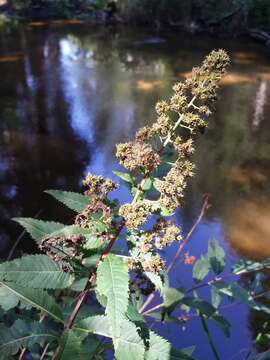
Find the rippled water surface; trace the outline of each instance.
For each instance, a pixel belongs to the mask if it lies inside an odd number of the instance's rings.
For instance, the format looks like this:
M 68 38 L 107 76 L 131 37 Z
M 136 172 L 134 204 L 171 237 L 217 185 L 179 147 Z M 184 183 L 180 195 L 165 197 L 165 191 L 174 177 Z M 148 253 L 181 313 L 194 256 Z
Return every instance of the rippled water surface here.
M 198 256 L 202 251 L 206 251 L 208 239 L 215 237 L 221 241 L 231 260 L 237 257 L 247 257 L 255 259 L 270 257 L 270 189 L 269 185 L 270 173 L 270 73 L 269 50 L 247 39 L 227 40 L 215 40 L 204 37 L 176 34 L 160 34 L 139 30 L 95 28 L 85 24 L 61 23 L 33 23 L 13 32 L 0 34 L 0 224 L 0 250 L 2 259 L 7 257 L 22 230 L 9 219 L 15 216 L 38 216 L 44 219 L 71 220 L 72 215 L 54 207 L 55 203 L 42 192 L 46 189 L 57 188 L 76 191 L 81 189 L 81 179 L 89 171 L 112 177 L 112 169 L 119 167 L 114 157 L 115 143 L 131 138 L 137 128 L 155 119 L 154 106 L 156 101 L 169 95 L 172 84 L 188 75 L 191 69 L 213 48 L 225 48 L 231 54 L 232 64 L 229 74 L 223 81 L 216 113 L 207 132 L 199 139 L 196 157 L 197 174 L 190 185 L 183 209 L 176 216 L 186 233 L 195 221 L 202 204 L 203 194 L 211 194 L 211 206 L 195 233 L 187 250 L 192 255 Z M 242 306 L 225 308 L 224 313 L 232 323 L 232 339 L 225 339 L 218 329 L 213 335 L 223 359 L 244 359 L 245 350 L 251 347 L 256 327 L 265 320 Z M 211 360 L 212 356 L 205 337 L 200 328 L 198 318 L 193 318 L 185 329 L 178 326 L 169 326 L 167 335 L 178 348 L 198 343 L 196 354 L 199 359 Z M 173 282 L 188 285 L 189 269 L 180 264 L 173 270 Z M 15 251 L 15 255 L 34 250 L 34 243 L 24 234 Z M 120 195 L 123 201 L 128 199 L 128 193 L 121 190 Z M 171 248 L 166 256 L 170 259 L 176 248 Z

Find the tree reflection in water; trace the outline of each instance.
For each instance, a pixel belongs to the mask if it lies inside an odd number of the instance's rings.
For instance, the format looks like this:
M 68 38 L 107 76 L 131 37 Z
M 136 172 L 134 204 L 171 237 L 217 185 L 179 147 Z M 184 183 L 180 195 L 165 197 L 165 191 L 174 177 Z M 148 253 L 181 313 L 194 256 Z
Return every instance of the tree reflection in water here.
M 197 175 L 192 182 L 182 212 L 176 216 L 183 225 L 184 231 L 188 230 L 197 215 L 203 193 L 210 193 L 212 206 L 198 230 L 189 249 L 190 253 L 195 255 L 205 248 L 208 239 L 216 234 L 229 252 L 231 257 L 269 256 L 270 227 L 268 221 L 270 209 L 269 202 L 270 125 L 266 116 L 269 112 L 269 94 L 267 93 L 259 124 L 255 130 L 252 125 L 256 106 L 255 100 L 262 82 L 269 87 L 270 69 L 267 52 L 257 44 L 247 42 L 216 40 L 177 34 L 157 36 L 148 30 L 142 31 L 107 29 L 97 29 L 84 24 L 43 24 L 39 26 L 24 26 L 17 32 L 0 36 L 0 68 L 3 75 L 0 85 L 0 239 L 0 253 L 4 259 L 21 231 L 9 219 L 15 216 L 33 216 L 42 209 L 41 218 L 68 221 L 72 215 L 55 208 L 55 203 L 42 194 L 45 189 L 58 188 L 75 191 L 80 189 L 80 182 L 87 169 L 111 177 L 111 170 L 117 166 L 114 156 L 115 143 L 131 137 L 137 128 L 151 121 L 155 116 L 153 109 L 157 100 L 169 94 L 172 84 L 180 79 L 212 49 L 222 47 L 229 50 L 233 61 L 230 73 L 225 79 L 215 118 L 200 143 L 196 154 Z M 17 249 L 16 255 L 20 251 L 32 252 L 35 246 L 26 235 Z M 247 335 L 242 342 L 224 348 L 224 358 L 231 356 L 233 350 L 250 343 Z M 235 311 L 232 320 L 245 324 L 245 316 Z M 250 315 L 250 326 L 255 329 L 256 313 Z M 178 267 L 175 272 L 176 282 L 181 278 Z M 127 195 L 124 191 L 120 196 L 124 199 Z M 186 338 L 195 335 L 187 333 Z M 170 249 L 169 257 L 175 249 Z

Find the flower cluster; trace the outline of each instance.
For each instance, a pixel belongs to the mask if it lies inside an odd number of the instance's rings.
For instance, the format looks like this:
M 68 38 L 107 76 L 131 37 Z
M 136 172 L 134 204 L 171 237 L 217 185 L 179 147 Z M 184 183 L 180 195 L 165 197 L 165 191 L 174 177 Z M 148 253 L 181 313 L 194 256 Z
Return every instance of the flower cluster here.
M 172 167 L 167 174 L 163 179 L 156 182 L 155 186 L 160 193 L 160 198 L 159 203 L 165 208 L 172 212 L 181 205 L 182 198 L 184 197 L 184 191 L 187 185 L 186 179 L 193 176 L 194 165 L 189 161 L 187 160 L 183 162 L 176 162 Z
M 94 195 L 99 197 L 103 199 L 107 196 L 109 192 L 114 190 L 118 188 L 118 185 L 115 184 L 109 179 L 104 178 L 101 176 L 94 175 L 90 173 L 88 173 L 88 174 L 84 180 L 83 179 L 83 184 L 87 189 L 85 193 L 86 195 L 90 196 Z
M 139 171 L 138 182 L 143 181 L 138 187 L 137 194 L 131 204 L 122 205 L 119 210 L 119 215 L 123 217 L 127 228 L 136 229 L 143 225 L 151 213 L 163 208 L 172 213 L 181 205 L 188 178 L 194 175 L 194 165 L 190 159 L 195 150 L 193 136 L 196 132 L 203 132 L 207 124 L 206 120 L 211 114 L 211 103 L 216 99 L 218 84 L 225 71 L 230 59 L 224 50 L 212 51 L 205 59 L 200 67 L 194 68 L 190 78 L 173 86 L 173 93 L 169 101 L 161 101 L 156 104 L 157 121 L 151 126 L 146 126 L 138 130 L 135 137 L 135 141 L 124 143 L 117 145 L 116 155 L 120 162 L 128 171 Z M 158 251 L 174 241 L 182 239 L 180 229 L 171 222 L 159 219 L 151 231 L 140 232 L 138 240 L 131 251 L 130 265 L 136 268 L 140 267 L 145 271 L 158 272 L 164 268 L 164 263 Z M 142 198 L 144 192 L 143 183 L 149 177 L 154 177 L 154 187 L 158 191 L 157 198 L 154 202 L 147 200 L 147 194 Z M 167 158 L 171 166 L 165 175 L 161 178 L 154 175 L 153 171 Z M 185 132 L 181 138 L 178 133 L 179 126 Z M 193 258 L 187 258 L 186 261 L 193 261 Z
M 194 146 L 194 142 L 191 138 L 186 141 L 183 141 L 181 137 L 177 136 L 174 141 L 173 146 L 179 158 L 184 158 L 189 156 L 193 154 L 195 150 Z
M 176 241 L 180 241 L 182 238 L 181 233 L 181 229 L 175 225 L 173 221 L 166 221 L 162 218 L 159 218 L 153 228 L 153 232 L 152 233 L 155 240 L 155 244 L 156 248 L 161 249 L 169 245 L 173 242 Z
M 121 143 L 117 145 L 116 157 L 120 160 L 120 162 L 127 170 L 132 171 L 139 169 L 146 173 L 150 173 L 154 169 L 160 164 L 160 157 L 158 153 L 154 151 L 151 145 L 146 142 L 142 141 L 133 141 L 135 142 Z
M 83 235 L 76 235 L 64 236 L 58 235 L 60 236 L 46 237 L 44 238 L 38 248 L 42 251 L 55 262 L 62 261 L 67 263 L 73 258 L 79 255 L 81 246 L 85 244 L 86 241 Z M 67 264 L 62 266 L 63 271 L 68 271 Z
M 157 252 L 157 250 L 160 250 L 169 245 L 174 241 L 179 241 L 182 239 L 181 234 L 181 230 L 175 225 L 173 221 L 166 221 L 160 217 L 156 222 L 152 229 L 148 231 L 140 232 L 135 243 L 133 248 L 131 252 L 132 258 L 128 260 L 129 266 L 134 269 L 138 269 L 142 268 L 144 271 L 159 272 L 164 269 L 164 263 L 161 257 Z
M 138 228 L 143 224 L 144 224 L 147 218 L 151 213 L 151 205 L 145 202 L 141 201 L 133 204 L 125 204 L 120 207 L 119 211 L 119 215 L 123 217 L 125 219 L 125 223 L 128 228 Z

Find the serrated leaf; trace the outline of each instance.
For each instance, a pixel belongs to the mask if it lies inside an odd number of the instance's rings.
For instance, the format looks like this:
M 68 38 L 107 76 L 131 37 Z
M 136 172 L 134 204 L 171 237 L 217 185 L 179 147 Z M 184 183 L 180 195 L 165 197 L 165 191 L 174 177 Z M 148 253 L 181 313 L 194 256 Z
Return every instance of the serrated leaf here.
M 211 239 L 208 244 L 208 258 L 211 265 L 212 269 L 216 275 L 219 275 L 223 270 L 225 266 L 226 257 L 223 249 L 216 240 L 212 239 Z
M 44 192 L 50 195 L 65 205 L 72 210 L 78 213 L 80 213 L 85 209 L 87 205 L 89 205 L 90 201 L 89 197 L 79 193 L 65 191 L 55 190 L 48 190 Z
M 30 288 L 53 289 L 63 289 L 69 287 L 72 283 L 75 277 L 69 273 L 67 273 L 62 271 L 61 264 L 54 262 L 46 255 L 30 255 L 11 261 L 0 264 L 0 281 L 11 282 L 24 286 L 26 285 Z
M 120 331 L 121 323 L 125 316 L 126 311 L 128 306 L 128 299 L 129 295 L 128 288 L 129 277 L 127 264 L 123 262 L 122 258 L 118 257 L 114 255 L 110 254 L 100 263 L 97 269 L 97 274 L 96 289 L 99 294 L 106 296 L 107 300 L 106 313 L 108 317 L 114 338 L 114 343 L 120 335 Z
M 61 337 L 60 346 L 60 351 L 55 359 L 60 360 L 73 360 L 76 358 L 77 360 L 81 360 L 81 351 L 80 351 L 82 344 L 82 342 L 85 336 L 83 336 L 79 337 L 74 331 L 71 330 L 67 332 Z M 88 360 L 90 358 L 89 354 L 88 356 Z
M 155 273 L 151 272 L 145 272 L 145 274 L 152 283 L 153 284 L 155 285 L 156 290 L 157 290 L 161 293 L 162 293 L 164 286 L 163 280 L 160 274 Z
M 151 331 L 150 333 L 149 348 L 147 352 L 146 351 L 146 355 L 145 359 L 148 360 L 192 360 L 192 358 L 189 354 L 182 351 L 179 351 L 172 348 L 170 343 L 166 340 L 160 336 Z
M 14 324 L 10 328 L 0 327 L 0 352 L 6 355 L 14 355 L 18 352 L 21 347 L 27 347 L 31 346 L 35 344 L 44 344 L 45 341 L 51 342 L 57 340 L 57 336 L 49 331 L 43 324 L 39 323 L 34 323 L 28 324 L 21 320 L 16 320 Z
M 119 171 L 113 171 L 114 174 L 126 182 L 131 183 L 129 184 L 134 184 L 135 182 L 134 178 L 128 173 L 124 173 Z
M 210 264 L 208 258 L 204 256 L 200 256 L 202 257 L 196 261 L 193 267 L 193 277 L 196 282 L 199 282 L 205 278 L 208 274 L 210 270 Z
M 146 353 L 146 360 L 169 360 L 170 358 L 170 351 L 171 347 L 169 343 L 166 340 L 152 332 L 150 334 L 149 346 L 149 350 Z
M 117 360 L 144 360 L 144 352 L 145 354 L 144 343 L 140 337 L 137 332 L 136 327 L 133 323 L 129 321 L 124 319 L 121 323 L 119 335 L 117 342 L 117 346 L 115 351 L 115 355 Z M 110 322 L 107 316 L 92 316 L 94 317 L 89 317 L 81 321 L 76 325 L 75 330 L 80 331 L 93 333 L 102 336 L 112 338 L 114 337 L 110 327 Z
M 38 244 L 40 244 L 45 236 L 61 229 L 66 226 L 65 225 L 60 223 L 48 221 L 44 221 L 31 218 L 14 218 L 13 220 L 17 222 L 23 227 L 25 228 L 25 229 Z
M 53 299 L 46 291 L 39 289 L 35 289 L 25 288 L 18 285 L 17 284 L 0 282 L 0 285 L 4 286 L 4 287 L 17 296 L 21 299 L 29 303 L 29 304 L 54 318 L 56 320 L 62 323 L 63 321 L 63 317 L 60 309 Z

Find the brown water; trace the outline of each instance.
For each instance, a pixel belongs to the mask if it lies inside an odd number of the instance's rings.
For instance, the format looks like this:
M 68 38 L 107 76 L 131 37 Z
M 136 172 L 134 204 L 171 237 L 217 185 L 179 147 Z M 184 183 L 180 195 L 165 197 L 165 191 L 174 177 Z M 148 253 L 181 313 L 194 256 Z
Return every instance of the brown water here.
M 204 193 L 210 194 L 212 207 L 197 230 L 188 249 L 191 255 L 197 256 L 206 249 L 208 238 L 215 237 L 222 242 L 231 260 L 238 256 L 259 259 L 270 256 L 270 189 L 269 185 L 270 171 L 270 55 L 269 50 L 247 39 L 229 40 L 215 40 L 204 37 L 175 34 L 158 34 L 140 30 L 94 28 L 84 24 L 64 23 L 59 22 L 50 24 L 35 23 L 22 27 L 19 31 L 5 32 L 0 35 L 0 225 L 0 250 L 2 258 L 6 258 L 22 230 L 9 220 L 15 216 L 38 216 L 45 219 L 70 220 L 71 214 L 55 208 L 55 203 L 42 192 L 46 189 L 59 188 L 75 191 L 81 189 L 81 180 L 88 170 L 112 177 L 111 170 L 118 166 L 114 156 L 115 143 L 131 138 L 137 128 L 155 119 L 153 108 L 156 101 L 169 95 L 172 84 L 188 75 L 191 69 L 213 48 L 225 48 L 231 54 L 232 62 L 229 75 L 224 79 L 216 113 L 207 132 L 199 141 L 196 156 L 197 174 L 190 186 L 183 210 L 176 216 L 186 232 L 197 217 Z M 224 311 L 233 325 L 232 338 L 228 340 L 217 330 L 214 336 L 223 359 L 243 359 L 247 349 L 252 348 L 252 337 L 258 322 L 265 321 L 241 305 Z M 177 347 L 190 346 L 196 342 L 198 346 L 196 354 L 198 359 L 211 360 L 212 356 L 205 338 L 194 319 L 184 332 L 177 326 L 170 327 L 170 338 Z M 21 240 L 14 254 L 34 250 L 34 243 L 25 235 Z M 173 271 L 173 282 L 181 281 L 187 284 L 189 280 L 181 275 L 183 267 L 179 266 Z M 125 190 L 119 193 L 123 201 L 129 197 Z M 171 249 L 166 256 L 170 256 L 176 249 Z

